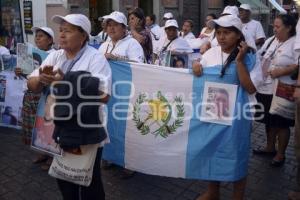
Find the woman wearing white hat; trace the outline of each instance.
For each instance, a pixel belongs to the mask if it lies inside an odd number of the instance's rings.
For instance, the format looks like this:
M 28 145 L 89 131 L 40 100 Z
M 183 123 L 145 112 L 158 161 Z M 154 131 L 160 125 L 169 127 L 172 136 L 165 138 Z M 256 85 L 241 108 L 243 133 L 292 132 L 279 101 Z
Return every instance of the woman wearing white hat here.
M 137 62 L 142 63 L 144 62 L 144 52 L 142 47 L 137 40 L 128 35 L 127 28 L 127 20 L 126 16 L 122 13 L 117 11 L 113 11 L 110 15 L 104 16 L 104 20 L 106 27 L 107 33 L 111 39 L 102 44 L 99 49 L 99 52 L 104 55 L 107 59 L 116 60 L 121 60 Z
M 239 85 L 240 90 L 244 91 L 245 99 L 252 96 L 256 91 L 255 81 L 251 78 L 257 76 L 254 72 L 259 67 L 254 68 L 255 62 L 254 55 L 249 50 L 249 48 L 245 42 L 245 39 L 242 33 L 242 24 L 239 18 L 233 15 L 227 15 L 210 22 L 213 27 L 215 27 L 217 40 L 220 46 L 213 47 L 204 54 L 200 62 L 193 64 L 193 71 L 196 76 L 201 76 L 203 72 L 203 68 L 211 67 L 215 66 L 220 68 L 220 81 L 229 84 L 234 84 Z M 218 180 L 211 178 L 203 177 L 209 181 L 208 190 L 196 200 L 216 200 L 220 198 L 220 181 L 232 181 L 234 186 L 232 199 L 237 200 L 243 200 L 246 183 L 247 170 L 249 149 L 250 149 L 250 138 L 251 128 L 237 131 L 232 128 L 228 133 L 226 141 L 227 149 L 232 152 L 232 157 L 229 158 L 225 157 L 222 160 L 230 159 L 230 163 L 235 163 L 227 170 L 232 172 L 223 177 Z M 242 119 L 234 121 L 234 126 L 238 126 L 237 123 L 243 123 L 250 127 L 252 122 L 249 118 L 245 118 L 245 116 L 241 116 Z M 223 77 L 228 73 L 236 75 L 236 80 L 230 80 Z M 212 174 L 208 177 L 220 177 L 220 174 Z M 212 144 L 213 151 L 218 151 L 217 146 Z M 242 103 L 237 99 L 236 104 Z M 213 163 L 213 159 L 209 162 Z M 221 136 L 224 133 L 220 133 Z
M 111 75 L 111 71 L 108 63 L 104 56 L 98 53 L 97 50 L 92 47 L 88 46 L 89 36 L 91 29 L 91 24 L 88 18 L 81 14 L 70 14 L 64 17 L 57 15 L 52 18 L 53 22 L 60 24 L 59 33 L 59 44 L 61 49 L 50 54 L 42 64 L 40 68 L 34 71 L 30 76 L 28 82 L 28 88 L 37 93 L 41 92 L 46 87 L 55 81 L 61 80 L 76 72 L 84 72 L 89 74 L 94 78 L 98 78 L 99 86 L 94 87 L 98 88 L 99 100 L 105 104 L 108 100 L 110 93 Z M 107 137 L 106 133 L 97 128 L 91 132 L 91 129 L 83 127 L 79 124 L 76 125 L 77 128 L 69 125 L 63 125 L 69 121 L 62 121 L 60 126 L 56 124 L 53 138 L 66 152 L 80 152 L 81 145 L 98 144 L 103 145 Z M 64 200 L 73 200 L 80 199 L 84 200 L 97 199 L 105 199 L 105 196 L 101 179 L 100 166 L 101 152 L 102 152 L 100 147 L 94 162 L 92 179 L 90 185 L 85 187 L 63 180 L 57 179 L 58 185 Z M 73 132 L 82 135 L 77 142 L 81 142 L 73 145 L 72 141 L 68 140 L 69 144 L 63 147 L 62 144 L 62 139 L 67 140 L 64 134 L 72 135 Z M 98 117 L 93 115 L 92 118 Z M 72 90 L 72 93 L 77 92 Z M 73 138 L 77 136 L 74 134 Z
M 26 90 L 24 94 L 23 100 L 22 115 L 22 140 L 24 144 L 29 145 L 31 144 L 32 130 L 34 126 L 35 119 L 38 102 L 40 98 L 40 93 L 34 93 L 30 90 Z M 52 29 L 48 27 L 33 27 L 32 30 L 35 35 L 34 39 L 36 47 L 40 49 L 49 53 L 56 51 L 51 47 L 53 47 L 54 33 Z M 52 160 L 48 155 L 43 154 L 34 159 L 33 163 L 37 164 L 47 162 L 42 165 L 42 169 L 48 170 Z M 22 69 L 18 67 L 15 69 L 15 73 L 18 77 L 21 75 L 25 77 L 29 74 L 23 74 Z M 34 66 L 40 66 L 41 62 Z

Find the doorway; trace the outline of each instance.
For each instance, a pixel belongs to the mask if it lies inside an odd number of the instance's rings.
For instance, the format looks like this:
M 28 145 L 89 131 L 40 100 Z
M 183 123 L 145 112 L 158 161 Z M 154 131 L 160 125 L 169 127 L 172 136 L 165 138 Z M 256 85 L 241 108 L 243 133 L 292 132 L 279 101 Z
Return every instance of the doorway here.
M 98 19 L 98 18 L 111 13 L 112 11 L 112 1 L 110 0 L 89 0 L 89 15 L 92 26 L 91 36 L 92 35 L 96 35 L 102 30 L 101 25 Z
M 139 0 L 138 3 L 139 7 L 143 9 L 145 16 L 153 14 L 153 0 Z

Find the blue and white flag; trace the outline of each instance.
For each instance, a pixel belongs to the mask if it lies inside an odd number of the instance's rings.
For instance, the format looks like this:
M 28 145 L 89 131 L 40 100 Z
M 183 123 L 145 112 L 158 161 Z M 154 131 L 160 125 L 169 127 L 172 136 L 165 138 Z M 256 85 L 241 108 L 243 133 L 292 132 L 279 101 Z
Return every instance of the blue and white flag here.
M 232 64 L 228 69 L 224 77 L 220 78 L 221 65 L 204 69 L 204 74 L 200 77 L 195 77 L 186 69 L 177 69 L 150 65 L 131 63 L 110 62 L 113 82 L 111 99 L 108 104 L 108 122 L 107 126 L 111 142 L 104 147 L 103 158 L 132 170 L 148 174 L 164 176 L 208 180 L 231 181 L 238 180 L 246 176 L 248 160 L 251 125 L 251 117 L 246 117 L 242 114 L 246 109 L 248 101 L 248 94 L 239 86 L 239 82 L 236 76 L 236 67 Z M 203 120 L 203 113 L 202 108 L 211 114 L 209 120 Z M 221 91 L 226 90 L 225 96 Z M 214 113 L 215 109 L 222 109 Z M 207 94 L 203 94 L 205 90 Z

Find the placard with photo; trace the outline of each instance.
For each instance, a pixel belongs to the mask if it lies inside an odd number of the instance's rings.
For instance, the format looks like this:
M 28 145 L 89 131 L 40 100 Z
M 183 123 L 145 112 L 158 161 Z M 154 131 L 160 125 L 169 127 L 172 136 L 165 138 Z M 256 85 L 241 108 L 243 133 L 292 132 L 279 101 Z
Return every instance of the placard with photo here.
M 49 154 L 56 155 L 62 155 L 62 151 L 56 143 L 52 137 L 54 130 L 55 126 L 50 114 L 50 110 L 55 100 L 49 95 L 42 94 L 38 105 L 35 123 L 32 133 L 32 142 L 31 146 L 35 149 Z
M 200 116 L 200 120 L 203 121 L 214 123 L 227 125 L 231 126 L 234 116 L 234 112 L 236 100 L 237 90 L 237 85 L 220 83 L 210 82 L 205 82 L 203 96 L 202 107 Z

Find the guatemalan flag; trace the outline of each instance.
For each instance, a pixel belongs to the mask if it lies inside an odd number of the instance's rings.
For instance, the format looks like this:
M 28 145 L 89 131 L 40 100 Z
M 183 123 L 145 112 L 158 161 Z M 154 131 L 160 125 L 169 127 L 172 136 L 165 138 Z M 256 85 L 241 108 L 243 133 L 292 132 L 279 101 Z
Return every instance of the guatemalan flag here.
M 221 65 L 204 69 L 204 74 L 200 77 L 196 77 L 186 69 L 177 69 L 159 66 L 134 63 L 110 62 L 113 82 L 111 99 L 108 104 L 108 119 L 107 126 L 111 143 L 104 146 L 103 158 L 126 168 L 148 174 L 164 176 L 207 180 L 230 181 L 238 180 L 246 176 L 250 143 L 251 121 L 248 103 L 248 94 L 239 84 L 236 72 L 236 66 L 233 64 L 228 68 L 224 77 L 220 78 Z M 254 58 L 247 56 L 248 62 L 254 62 Z

